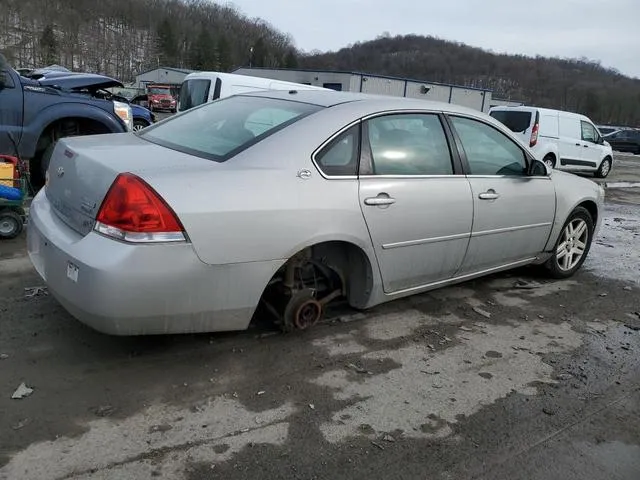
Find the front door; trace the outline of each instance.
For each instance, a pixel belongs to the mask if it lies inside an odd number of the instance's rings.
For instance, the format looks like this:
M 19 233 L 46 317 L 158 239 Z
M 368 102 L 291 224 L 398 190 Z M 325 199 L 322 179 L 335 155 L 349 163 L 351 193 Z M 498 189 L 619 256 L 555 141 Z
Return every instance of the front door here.
M 554 186 L 549 176 L 532 177 L 527 174 L 527 158 L 522 148 L 499 130 L 476 119 L 454 116 L 450 116 L 451 123 L 458 136 L 466 160 L 467 176 L 472 191 L 474 207 L 474 218 L 472 234 L 467 254 L 459 275 L 468 274 L 506 265 L 533 257 L 542 252 L 547 241 L 554 221 L 556 199 Z
M 366 121 L 363 125 L 362 157 L 359 181 L 360 204 L 375 250 L 382 277 L 385 292 L 390 293 L 412 288 L 451 278 L 460 267 L 468 245 L 471 230 L 473 203 L 469 183 L 460 171 L 454 170 L 451 152 L 440 117 L 436 114 L 412 113 L 383 115 Z
M 604 157 L 601 146 L 597 142 L 599 138 L 599 135 L 595 127 L 591 123 L 581 120 L 581 127 L 582 151 L 582 159 L 587 167 L 597 168 Z

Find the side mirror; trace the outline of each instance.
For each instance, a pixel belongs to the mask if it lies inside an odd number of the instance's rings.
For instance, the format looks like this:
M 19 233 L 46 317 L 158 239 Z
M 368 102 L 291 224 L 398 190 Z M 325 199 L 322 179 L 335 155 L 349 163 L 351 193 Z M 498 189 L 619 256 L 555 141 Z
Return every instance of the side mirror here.
M 548 165 L 543 162 L 539 160 L 533 160 L 530 165 L 529 170 L 529 176 L 551 176 L 551 169 Z

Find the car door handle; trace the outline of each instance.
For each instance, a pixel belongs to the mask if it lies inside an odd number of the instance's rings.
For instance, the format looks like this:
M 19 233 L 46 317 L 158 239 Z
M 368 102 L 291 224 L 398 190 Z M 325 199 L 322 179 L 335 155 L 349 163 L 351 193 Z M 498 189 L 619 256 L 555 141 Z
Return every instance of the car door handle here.
M 491 189 L 487 191 L 478 195 L 479 199 L 486 200 L 494 200 L 499 198 L 500 196 L 499 194 L 494 191 L 496 190 Z
M 364 203 L 369 206 L 385 206 L 390 205 L 395 203 L 396 201 L 395 199 L 388 196 L 378 196 L 376 197 L 371 197 L 364 199 Z
M 577 143 L 574 145 L 579 146 L 582 144 Z
M 583 145 L 584 148 L 589 148 L 589 145 L 585 145 L 587 144 Z

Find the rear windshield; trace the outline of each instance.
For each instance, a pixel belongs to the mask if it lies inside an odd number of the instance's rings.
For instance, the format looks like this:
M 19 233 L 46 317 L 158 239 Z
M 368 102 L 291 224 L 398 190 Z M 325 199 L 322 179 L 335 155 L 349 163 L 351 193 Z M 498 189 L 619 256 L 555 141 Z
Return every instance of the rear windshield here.
M 139 134 L 141 138 L 178 151 L 219 162 L 223 162 L 279 130 L 321 109 L 320 106 L 286 100 L 245 96 L 232 96 L 215 102 L 209 103 L 144 130 Z
M 180 89 L 179 106 L 180 111 L 184 111 L 207 102 L 208 99 L 211 81 L 206 79 L 193 79 L 184 81 Z
M 502 123 L 510 129 L 511 131 L 519 133 L 525 132 L 531 123 L 531 112 L 497 110 L 490 113 L 491 116 Z

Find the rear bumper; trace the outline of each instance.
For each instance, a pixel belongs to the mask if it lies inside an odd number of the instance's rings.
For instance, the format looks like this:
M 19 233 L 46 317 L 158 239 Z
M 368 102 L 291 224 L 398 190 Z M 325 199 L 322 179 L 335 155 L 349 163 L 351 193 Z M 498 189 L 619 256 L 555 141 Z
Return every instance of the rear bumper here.
M 138 335 L 242 330 L 247 328 L 263 289 L 278 265 L 273 262 L 258 262 L 216 266 L 208 265 L 200 261 L 190 244 L 131 245 L 115 241 L 93 232 L 83 237 L 63 223 L 53 211 L 42 189 L 31 204 L 28 234 L 28 250 L 31 261 L 53 295 L 67 311 L 80 321 L 101 332 L 116 335 Z

